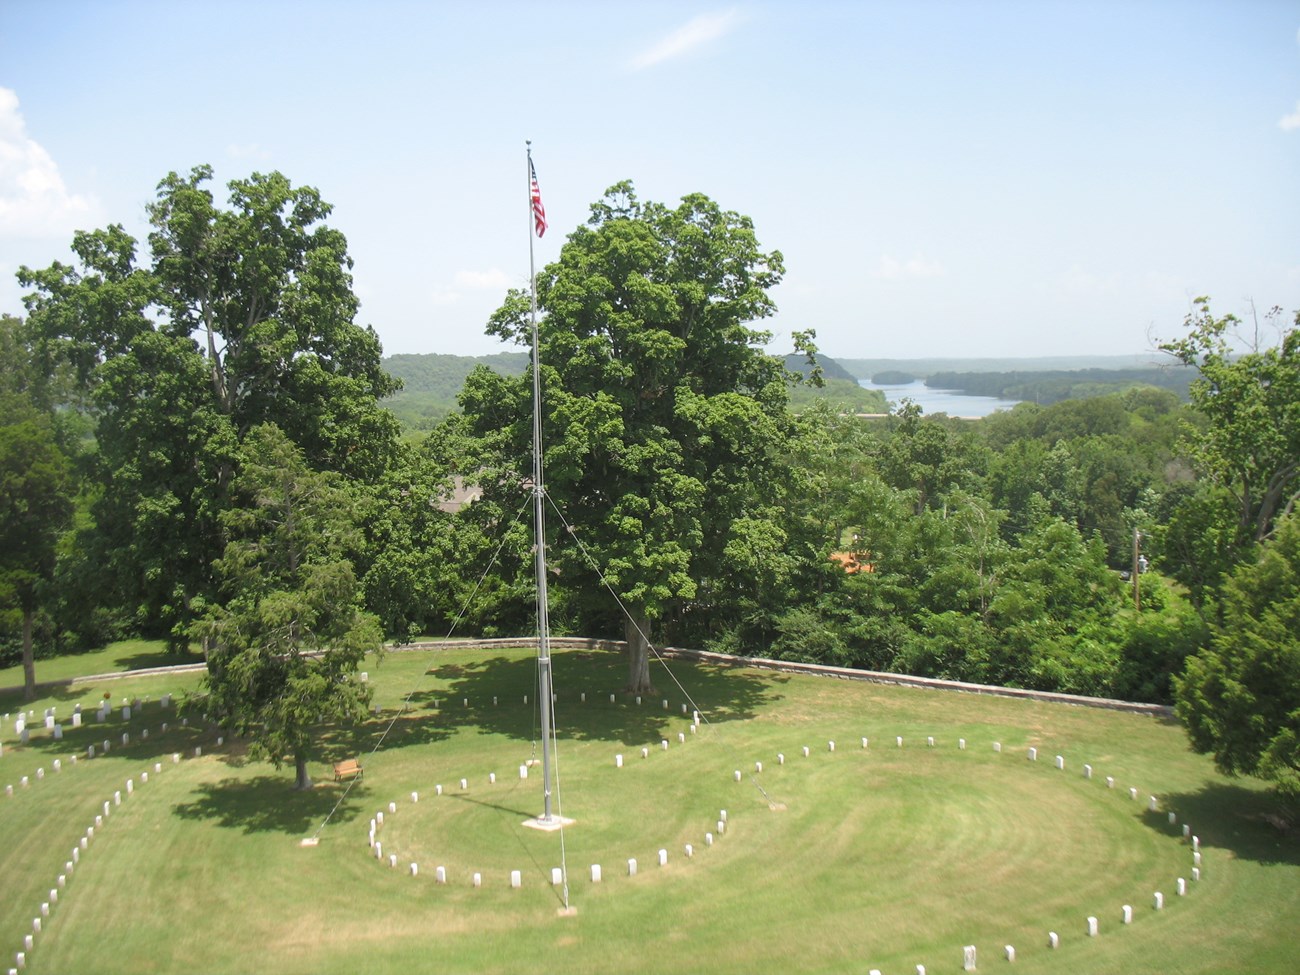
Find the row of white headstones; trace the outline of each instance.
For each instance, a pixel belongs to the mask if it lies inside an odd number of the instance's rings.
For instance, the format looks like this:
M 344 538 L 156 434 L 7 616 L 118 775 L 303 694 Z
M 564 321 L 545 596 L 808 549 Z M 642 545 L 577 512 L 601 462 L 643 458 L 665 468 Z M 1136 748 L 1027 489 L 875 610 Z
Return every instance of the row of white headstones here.
M 378 810 L 369 822 L 368 845 L 376 860 L 384 862 L 385 858 L 379 834 L 385 823 L 385 810 Z M 704 833 L 704 846 L 709 847 L 726 831 L 728 815 L 724 809 L 719 811 L 715 829 Z M 691 713 L 690 735 L 697 735 L 701 719 L 699 711 L 692 711 L 684 702 L 680 707 L 683 714 Z M 550 873 L 551 886 L 560 886 L 568 882 L 563 867 L 552 867 Z M 604 875 L 602 864 L 590 864 L 589 873 L 592 883 L 601 883 Z M 517 869 L 509 871 L 510 888 L 519 889 L 523 884 L 523 871 Z M 435 882 L 441 884 L 448 883 L 447 867 L 439 864 L 434 871 Z M 639 868 L 637 858 L 626 858 L 627 876 L 636 876 Z M 473 871 L 469 880 L 473 887 L 483 887 L 483 875 L 481 871 Z M 665 847 L 657 851 L 657 862 L 660 867 L 668 865 L 669 855 Z M 525 781 L 528 777 L 531 761 L 518 767 L 519 778 Z M 687 843 L 684 847 L 684 856 L 689 860 L 696 854 L 695 844 Z M 388 866 L 395 869 L 400 861 L 398 855 L 390 852 L 387 857 Z M 419 877 L 419 862 L 408 861 L 409 875 Z M 470 779 L 459 778 L 459 789 L 461 794 L 470 790 Z M 389 801 L 387 808 L 388 817 L 397 813 L 398 802 Z M 620 753 L 615 755 L 615 768 L 623 768 L 624 756 Z M 496 772 L 489 772 L 487 778 L 489 786 L 497 785 Z M 667 752 L 670 746 L 669 738 L 660 740 L 660 750 Z M 641 747 L 641 759 L 649 759 L 651 747 Z M 434 787 L 436 797 L 444 795 L 444 786 L 438 783 Z M 678 743 L 684 745 L 687 740 L 687 732 L 678 732 Z M 416 790 L 410 793 L 410 803 L 418 803 L 420 798 Z M 670 702 L 666 699 L 661 703 L 664 710 L 670 710 Z M 617 703 L 617 696 L 611 693 L 608 700 L 612 704 Z M 588 696 L 582 691 L 580 701 L 585 704 Z M 634 703 L 641 706 L 643 697 L 637 696 Z M 493 706 L 498 705 L 498 697 L 493 697 Z M 462 706 L 468 706 L 468 699 L 462 699 Z M 524 695 L 523 701 L 526 706 L 529 699 Z
M 72 848 L 70 857 L 33 918 L 30 931 L 23 935 L 22 950 L 15 952 L 13 966 L 8 969 L 8 975 L 15 975 L 26 967 L 27 960 L 50 917 L 84 853 L 88 852 L 97 832 L 102 830 L 112 811 L 135 793 L 137 780 L 133 777 L 126 780 L 124 790 L 115 790 L 111 799 L 102 802 L 102 812 L 98 813 Z M 138 700 L 122 705 L 122 719 L 128 721 L 142 715 L 142 702 Z M 30 741 L 28 723 L 33 716 L 30 712 L 27 716 L 19 715 L 15 730 L 24 744 Z M 61 726 L 52 722 L 54 708 L 45 711 L 45 729 L 51 731 L 54 740 L 62 740 Z M 109 754 L 113 743 L 106 738 L 99 746 L 98 755 Z M 97 712 L 99 722 L 105 722 L 112 709 L 105 704 Z M 82 727 L 80 705 L 73 713 L 72 727 Z M 19 789 L 32 788 L 32 777 L 25 775 L 20 778 Z M 64 767 L 62 759 L 55 758 L 51 766 L 53 773 L 61 773 Z M 149 782 L 150 770 L 143 770 L 138 777 L 142 787 Z M 86 760 L 94 760 L 98 747 L 89 745 L 86 751 Z M 159 701 L 163 710 L 171 707 L 171 695 L 167 694 Z M 38 782 L 46 778 L 44 766 L 35 770 L 34 779 Z M 163 762 L 153 762 L 152 771 L 155 777 L 163 771 Z M 121 746 L 129 746 L 131 731 L 121 734 Z M 74 753 L 67 757 L 74 768 L 78 764 L 79 754 Z M 7 799 L 17 796 L 11 783 L 5 790 Z M 182 753 L 174 752 L 171 757 L 172 764 L 179 764 Z M 145 728 L 140 731 L 141 741 L 149 739 L 149 730 Z M 167 733 L 169 726 L 168 722 L 162 722 L 158 733 Z M 195 746 L 193 753 L 196 758 L 202 756 L 202 746 Z M 188 718 L 182 718 L 182 726 L 188 726 Z M 218 747 L 224 743 L 223 738 L 217 737 Z
M 385 822 L 385 810 L 379 810 L 369 822 L 368 845 L 376 859 L 383 863 L 385 858 L 379 833 Z M 1202 876 L 1202 854 L 1199 837 L 1191 833 L 1190 825 L 1182 824 L 1182 837 L 1190 843 L 1192 851 L 1191 879 L 1198 882 Z M 977 949 L 974 944 L 962 947 L 963 970 L 975 971 Z M 1095 915 L 1086 918 L 1086 936 L 1095 937 L 1100 934 L 1100 921 Z M 1134 906 L 1125 903 L 1121 908 L 1119 917 L 1124 925 L 1134 921 Z M 715 829 L 718 836 L 725 834 L 728 821 L 727 810 L 719 811 Z M 555 886 L 568 882 L 561 867 L 552 867 L 550 883 Z M 1152 894 L 1153 909 L 1159 911 L 1165 907 L 1165 893 L 1157 891 Z M 1174 887 L 1178 896 L 1187 895 L 1188 883 L 1186 877 L 1177 877 Z M 601 883 L 603 871 L 599 863 L 590 866 L 590 882 Z M 1054 950 L 1060 946 L 1061 936 L 1057 931 L 1048 932 L 1047 947 Z M 510 870 L 510 886 L 517 889 L 522 886 L 522 870 Z M 435 869 L 435 881 L 440 884 L 448 883 L 447 867 L 439 865 Z M 1003 955 L 1009 961 L 1016 961 L 1016 948 L 1012 945 L 1003 945 Z M 636 858 L 627 858 L 627 876 L 637 875 L 638 865 Z M 1159 799 L 1148 795 L 1147 803 L 1149 812 L 1159 811 Z M 658 864 L 665 867 L 668 862 L 668 851 L 662 848 L 657 853 Z M 1067 763 L 1063 755 L 1055 755 L 1055 768 L 1063 772 Z M 1028 747 L 1026 759 L 1034 763 L 1038 760 L 1038 748 Z M 482 887 L 482 872 L 471 873 L 471 882 L 474 887 Z M 387 857 L 388 867 L 397 868 L 399 855 L 390 852 Z M 1082 773 L 1085 779 L 1093 779 L 1093 766 L 1084 763 Z M 470 789 L 469 778 L 460 778 L 458 787 L 463 794 Z M 694 711 L 690 734 L 697 734 L 700 716 Z M 418 863 L 410 860 L 408 868 L 411 876 L 420 876 Z M 397 813 L 398 803 L 390 800 L 386 809 L 389 817 Z M 1135 786 L 1128 789 L 1129 800 L 1136 801 L 1141 793 Z M 624 767 L 624 754 L 615 753 L 614 768 Z M 705 846 L 713 846 L 715 834 L 708 831 L 705 835 Z M 695 853 L 693 844 L 686 844 L 684 853 L 689 860 Z M 744 777 L 743 770 L 735 769 L 732 780 L 740 783 Z M 1169 825 L 1177 825 L 1177 813 L 1167 811 Z M 1115 777 L 1106 776 L 1105 781 L 1107 789 L 1115 789 Z M 870 738 L 862 737 L 859 744 L 864 751 L 870 748 Z M 801 746 L 801 755 L 808 759 L 813 753 L 809 746 Z M 528 765 L 520 765 L 519 778 L 527 779 Z M 763 761 L 754 761 L 754 773 L 762 774 Z M 904 748 L 904 738 L 896 735 L 894 742 L 896 748 Z M 967 750 L 967 739 L 958 738 L 958 750 Z M 836 752 L 836 741 L 827 741 L 827 753 Z M 926 737 L 927 748 L 937 747 L 935 737 Z M 1003 752 L 1002 742 L 992 742 L 993 752 Z M 776 755 L 777 765 L 784 765 L 786 760 L 784 752 Z M 670 740 L 662 738 L 659 749 L 667 752 Z M 495 773 L 488 773 L 488 785 L 495 785 L 497 780 Z M 649 758 L 651 748 L 643 747 L 640 754 L 643 759 Z M 916 975 L 926 975 L 925 965 L 917 964 Z M 442 796 L 445 789 L 440 784 L 435 786 L 435 795 Z M 419 792 L 411 792 L 411 803 L 419 803 Z M 685 744 L 686 732 L 677 734 L 679 743 Z M 871 969 L 869 975 L 880 975 L 879 970 Z M 668 710 L 669 702 L 665 700 L 662 705 Z M 683 714 L 688 707 L 682 704 Z

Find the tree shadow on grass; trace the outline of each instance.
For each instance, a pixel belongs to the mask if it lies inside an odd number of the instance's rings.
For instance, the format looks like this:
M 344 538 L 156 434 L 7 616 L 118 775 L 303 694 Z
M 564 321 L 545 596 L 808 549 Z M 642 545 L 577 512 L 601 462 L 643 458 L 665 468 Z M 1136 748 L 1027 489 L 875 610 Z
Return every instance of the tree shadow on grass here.
M 173 806 L 174 813 L 182 819 L 212 821 L 223 828 L 238 829 L 244 833 L 275 832 L 301 836 L 317 828 L 333 810 L 332 822 L 348 822 L 358 818 L 361 802 L 370 793 L 360 782 L 348 792 L 345 800 L 335 808 L 343 792 L 343 786 L 323 784 L 307 792 L 298 792 L 293 789 L 291 779 L 284 776 L 261 775 L 250 779 L 232 778 L 197 784 L 193 800 Z
M 710 723 L 748 719 L 781 696 L 778 686 L 789 678 L 772 674 L 761 675 L 742 669 L 673 661 L 668 671 L 655 664 L 651 670 L 660 686 L 656 695 L 644 695 L 638 705 L 635 696 L 619 690 L 625 681 L 625 664 L 621 653 L 597 652 L 569 652 L 553 657 L 553 690 L 556 695 L 555 732 L 560 739 L 618 742 L 627 745 L 651 743 L 685 728 L 697 708 Z M 400 723 L 406 726 L 390 734 L 386 745 L 395 747 L 448 736 L 466 727 L 527 742 L 539 736 L 537 672 L 536 658 L 495 656 L 467 663 L 435 664 L 430 673 L 445 682 L 445 688 L 412 694 Z
M 1274 794 L 1230 783 L 1213 782 L 1194 792 L 1169 794 L 1161 797 L 1162 811 L 1143 813 L 1143 822 L 1153 829 L 1171 836 L 1182 836 L 1183 823 L 1190 825 L 1191 833 L 1199 837 L 1202 850 L 1209 848 L 1227 849 L 1237 858 L 1268 865 L 1300 866 L 1300 833 L 1294 826 L 1282 830 L 1278 825 L 1286 821 L 1286 809 Z M 1168 810 L 1176 814 L 1178 822 L 1173 825 L 1168 822 Z

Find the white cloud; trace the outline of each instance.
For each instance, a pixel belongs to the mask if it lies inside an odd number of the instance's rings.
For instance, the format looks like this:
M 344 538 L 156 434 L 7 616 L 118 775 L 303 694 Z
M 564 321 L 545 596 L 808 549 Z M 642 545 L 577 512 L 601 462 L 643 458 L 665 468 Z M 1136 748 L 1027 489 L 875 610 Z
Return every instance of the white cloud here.
M 74 230 L 87 229 L 96 222 L 99 208 L 93 199 L 82 195 L 69 193 L 54 161 L 43 147 L 27 135 L 16 92 L 0 86 L 0 235 L 45 238 L 66 238 Z
M 909 278 L 915 279 L 940 277 L 946 272 L 939 262 L 928 261 L 921 257 L 914 257 L 906 261 L 901 261 L 890 255 L 882 255 L 878 265 L 870 274 L 874 278 L 890 280 Z
M 1300 128 L 1300 101 L 1297 101 L 1296 108 L 1293 112 L 1282 117 L 1278 122 L 1278 126 L 1285 131 L 1291 131 Z
M 507 289 L 511 283 L 509 276 L 503 271 L 497 268 L 492 268 L 486 271 L 479 271 L 463 270 L 456 272 L 455 277 L 456 283 L 461 286 L 476 289 Z
M 256 143 L 247 143 L 243 144 L 231 144 L 227 146 L 226 153 L 229 158 L 236 160 L 244 160 L 265 161 L 270 159 L 272 155 L 269 150 Z
M 671 59 L 679 57 L 703 45 L 724 35 L 734 28 L 741 20 L 739 13 L 735 8 L 723 12 L 699 15 L 633 58 L 630 63 L 633 70 L 642 70 Z

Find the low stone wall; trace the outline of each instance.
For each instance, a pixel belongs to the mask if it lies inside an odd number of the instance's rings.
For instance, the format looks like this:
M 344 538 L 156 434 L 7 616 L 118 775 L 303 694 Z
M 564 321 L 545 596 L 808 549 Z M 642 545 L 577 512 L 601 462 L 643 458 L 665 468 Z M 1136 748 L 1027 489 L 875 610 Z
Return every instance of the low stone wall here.
M 684 648 L 664 647 L 657 651 L 664 658 L 689 660 L 723 666 L 745 667 L 935 690 L 954 691 L 1098 708 L 1165 717 L 1173 717 L 1173 709 L 1167 706 L 1069 694 L 980 684 L 773 659 L 732 655 Z M 537 637 L 521 637 L 512 639 L 474 640 L 457 640 L 410 644 L 396 649 L 462 649 L 478 647 L 504 647 L 537 646 Z M 570 637 L 551 637 L 550 647 L 563 649 L 624 650 L 626 645 L 623 641 L 602 640 Z

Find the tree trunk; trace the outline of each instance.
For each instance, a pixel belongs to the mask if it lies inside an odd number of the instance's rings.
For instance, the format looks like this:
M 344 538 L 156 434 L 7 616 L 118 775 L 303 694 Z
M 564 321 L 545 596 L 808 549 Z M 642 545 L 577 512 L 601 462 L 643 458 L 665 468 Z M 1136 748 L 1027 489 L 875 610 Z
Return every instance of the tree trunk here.
M 629 682 L 626 689 L 629 693 L 653 695 L 656 691 L 651 681 L 649 671 L 649 638 L 650 622 L 643 611 L 635 610 L 625 619 L 624 628 L 629 667 Z
M 296 774 L 295 790 L 311 790 L 314 784 L 308 774 L 307 767 L 307 756 L 305 752 L 296 752 L 294 756 L 295 760 Z
M 24 610 L 22 620 L 22 661 L 24 676 L 24 701 L 32 701 L 36 695 L 34 661 L 34 654 L 32 638 L 33 620 L 34 612 L 30 610 Z

